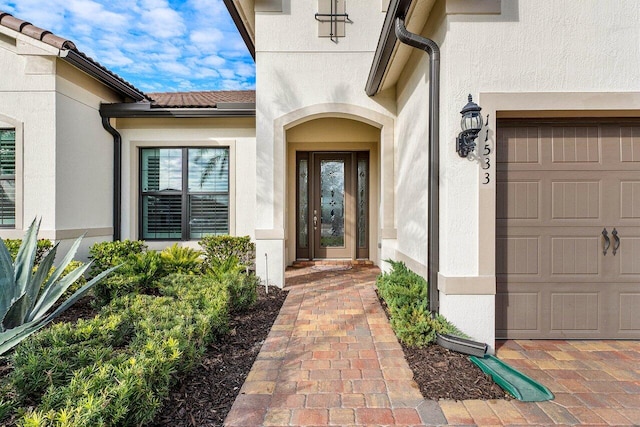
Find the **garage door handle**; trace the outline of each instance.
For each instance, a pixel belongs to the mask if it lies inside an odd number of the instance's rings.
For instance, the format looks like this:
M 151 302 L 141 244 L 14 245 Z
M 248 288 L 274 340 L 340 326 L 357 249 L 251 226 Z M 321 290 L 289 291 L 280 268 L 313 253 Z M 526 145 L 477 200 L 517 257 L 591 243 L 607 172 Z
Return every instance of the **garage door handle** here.
M 605 240 L 603 252 L 603 255 L 605 255 L 605 257 L 610 246 L 610 240 L 608 236 L 608 233 L 605 226 L 602 232 L 602 234 Z
M 615 256 L 620 246 L 620 238 L 618 237 L 618 233 L 616 229 L 614 228 L 611 233 L 614 239 L 614 243 L 612 253 Z

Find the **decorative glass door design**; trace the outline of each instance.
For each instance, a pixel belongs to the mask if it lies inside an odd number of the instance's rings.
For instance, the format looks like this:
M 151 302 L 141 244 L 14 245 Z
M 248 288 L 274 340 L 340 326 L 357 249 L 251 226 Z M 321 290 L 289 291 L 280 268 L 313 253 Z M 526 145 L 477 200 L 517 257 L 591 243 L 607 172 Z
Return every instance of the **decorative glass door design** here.
M 368 153 L 339 152 L 335 153 L 321 153 L 299 152 L 297 156 L 296 205 L 296 225 L 297 229 L 296 248 L 297 259 L 319 259 L 326 258 L 341 259 L 368 258 Z

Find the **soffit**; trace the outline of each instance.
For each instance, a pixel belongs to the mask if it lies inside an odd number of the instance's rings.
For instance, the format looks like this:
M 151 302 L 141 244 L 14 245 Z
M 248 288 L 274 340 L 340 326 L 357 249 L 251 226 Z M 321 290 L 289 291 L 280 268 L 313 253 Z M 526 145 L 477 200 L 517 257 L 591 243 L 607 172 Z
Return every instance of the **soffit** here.
M 235 22 L 237 26 L 242 25 L 254 46 L 255 46 L 255 0 L 225 0 L 228 10 L 230 5 L 226 3 L 231 3 L 238 13 L 241 22 Z M 233 12 L 230 10 L 233 18 Z M 241 32 L 243 31 L 239 28 Z
M 401 43 L 396 38 L 394 48 L 378 91 L 379 92 L 392 87 L 396 84 L 414 48 Z M 436 0 L 424 0 L 422 1 L 413 1 L 405 18 L 405 25 L 408 31 L 417 34 L 421 33 L 428 19 Z

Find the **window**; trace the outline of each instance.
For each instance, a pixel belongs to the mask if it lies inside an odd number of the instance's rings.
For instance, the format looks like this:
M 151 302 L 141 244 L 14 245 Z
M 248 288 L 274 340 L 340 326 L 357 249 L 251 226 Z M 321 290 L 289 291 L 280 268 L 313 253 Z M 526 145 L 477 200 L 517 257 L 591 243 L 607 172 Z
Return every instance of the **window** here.
M 15 146 L 15 129 L 0 129 L 0 227 L 15 227 L 15 203 L 16 199 L 15 170 L 15 159 L 16 155 Z
M 229 234 L 229 148 L 224 148 L 141 148 L 141 199 L 140 238 L 148 240 L 183 240 L 198 239 L 206 235 Z

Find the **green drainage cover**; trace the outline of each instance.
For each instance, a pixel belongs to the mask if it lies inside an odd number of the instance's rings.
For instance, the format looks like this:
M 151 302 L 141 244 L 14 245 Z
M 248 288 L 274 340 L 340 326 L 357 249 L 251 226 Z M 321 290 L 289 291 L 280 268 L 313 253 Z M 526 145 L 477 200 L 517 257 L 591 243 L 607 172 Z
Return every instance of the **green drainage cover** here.
M 553 394 L 544 386 L 513 368 L 492 355 L 485 355 L 483 359 L 475 356 L 470 356 L 471 361 L 478 366 L 484 372 L 492 376 L 495 382 L 506 391 L 513 395 L 516 399 L 527 402 L 533 402 L 550 400 L 554 398 Z

